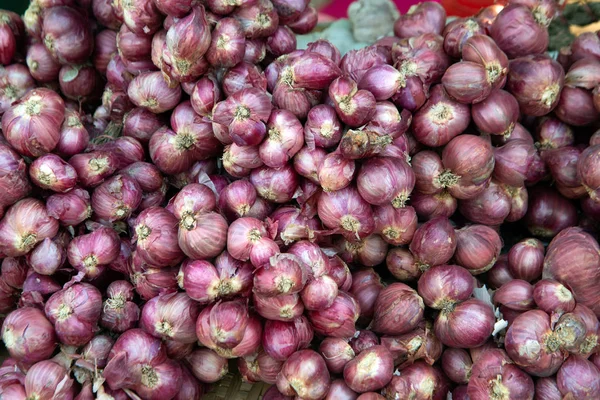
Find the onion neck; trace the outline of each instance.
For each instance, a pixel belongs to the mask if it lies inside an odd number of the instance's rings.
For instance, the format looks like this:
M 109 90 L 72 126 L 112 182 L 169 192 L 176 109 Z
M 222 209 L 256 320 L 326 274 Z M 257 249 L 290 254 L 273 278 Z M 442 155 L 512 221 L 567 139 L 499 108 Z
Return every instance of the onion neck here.
M 21 250 L 27 252 L 33 248 L 33 247 L 37 242 L 37 235 L 34 233 L 27 233 L 21 237 L 21 241 L 19 246 L 17 247 Z
M 180 151 L 190 150 L 195 144 L 195 142 L 194 137 L 187 132 L 183 131 L 179 132 L 181 133 L 176 134 L 175 139 L 175 148 Z
M 73 312 L 72 308 L 67 305 L 63 303 L 62 305 L 61 303 L 57 310 L 57 321 L 61 322 L 67 320 L 73 313 Z
M 392 199 L 392 206 L 397 209 L 405 207 L 406 203 L 409 199 L 409 193 L 403 192 L 402 192 Z
M 152 232 L 151 228 L 146 225 L 138 225 L 135 229 L 138 241 L 142 241 L 146 239 L 151 233 Z
M 124 296 L 119 294 L 113 297 L 108 298 L 105 302 L 104 309 L 123 309 L 126 303 L 126 300 Z
M 361 226 L 361 225 L 357 218 L 353 216 L 349 215 L 344 216 L 340 218 L 340 223 L 341 227 L 347 231 L 355 233 L 358 239 L 358 232 Z
M 448 169 L 446 170 L 445 170 L 437 176 L 434 180 L 440 187 L 445 188 L 451 187 L 457 184 L 460 178 L 461 177 L 451 172 L 452 171 Z
M 437 125 L 443 125 L 447 124 L 450 120 L 454 119 L 452 107 L 446 104 L 442 103 L 435 104 L 430 110 L 429 114 L 431 117 L 431 121 Z
M 507 73 L 507 68 L 503 68 L 498 62 L 492 62 L 485 65 L 486 75 L 487 81 L 492 85 L 496 83 L 499 79 Z
M 88 163 L 89 166 L 91 171 L 96 173 L 98 174 L 102 173 L 108 168 L 109 164 L 108 159 L 105 157 L 101 157 L 97 158 L 92 158 Z
M 281 134 L 281 133 L 278 129 L 274 128 L 272 128 L 268 130 L 268 135 L 270 140 L 280 143 L 282 139 Z
M 546 106 L 547 107 L 551 107 L 552 105 L 556 100 L 560 92 L 560 86 L 557 84 L 553 84 L 547 87 L 546 87 L 542 94 L 541 99 L 542 104 Z
M 284 276 L 283 276 L 278 279 L 277 280 L 276 286 L 278 291 L 282 294 L 286 294 L 291 291 L 291 290 L 294 286 L 294 284 L 292 280 Z
M 501 375 L 497 375 L 497 378 L 490 382 L 490 400 L 510 400 L 510 392 L 507 387 L 503 384 Z
M 154 369 L 149 365 L 144 365 L 141 369 L 142 374 L 141 375 L 141 384 L 149 388 L 154 388 L 158 383 L 158 377 Z
M 188 211 L 187 211 L 182 214 L 182 216 L 180 222 L 180 226 L 187 230 L 193 230 L 196 224 L 196 220 L 192 212 Z
M 157 332 L 161 334 L 170 337 L 174 336 L 173 335 L 173 326 L 167 321 L 160 321 L 155 324 L 155 328 Z

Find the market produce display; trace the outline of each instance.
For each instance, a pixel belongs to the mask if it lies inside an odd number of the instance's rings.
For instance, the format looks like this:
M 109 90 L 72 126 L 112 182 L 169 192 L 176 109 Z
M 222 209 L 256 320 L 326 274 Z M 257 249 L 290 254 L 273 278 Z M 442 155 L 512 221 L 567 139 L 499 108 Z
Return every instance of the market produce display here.
M 600 36 L 585 32 L 554 59 L 547 55 L 549 23 L 562 11 L 554 0 L 513 0 L 481 10 L 476 16 L 449 20 L 438 3 L 424 2 L 396 20 L 393 36 L 381 38 L 375 44 L 343 54 L 330 42 L 320 39 L 297 51 L 295 34 L 306 34 L 317 26 L 317 12 L 303 0 L 115 0 L 34 0 L 23 16 L 0 10 L 0 112 L 3 118 L 0 139 L 0 289 L 1 337 L 9 356 L 0 365 L 0 398 L 8 400 L 199 399 L 234 368 L 246 381 L 271 384 L 263 400 L 428 399 L 432 400 L 600 399 L 600 130 Z

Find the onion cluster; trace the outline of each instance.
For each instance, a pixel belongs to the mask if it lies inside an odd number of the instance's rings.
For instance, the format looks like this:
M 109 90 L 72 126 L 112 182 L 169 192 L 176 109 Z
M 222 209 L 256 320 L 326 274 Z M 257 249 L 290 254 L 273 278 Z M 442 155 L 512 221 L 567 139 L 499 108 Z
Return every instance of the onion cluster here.
M 0 366 L 0 399 L 199 399 L 235 368 L 246 382 L 271 384 L 263 399 L 447 399 L 559 399 L 600 398 L 600 267 L 600 134 L 596 132 L 600 114 L 600 35 L 583 33 L 555 60 L 547 55 L 549 24 L 560 10 L 553 0 L 510 0 L 448 23 L 445 9 L 434 1 L 418 4 L 396 20 L 393 36 L 344 54 L 325 38 L 297 50 L 296 34 L 308 34 L 318 23 L 317 11 L 304 0 L 143 0 L 111 1 L 34 0 L 22 17 L 0 9 L 0 258 L 0 312 L 4 317 L 0 334 L 10 356 Z

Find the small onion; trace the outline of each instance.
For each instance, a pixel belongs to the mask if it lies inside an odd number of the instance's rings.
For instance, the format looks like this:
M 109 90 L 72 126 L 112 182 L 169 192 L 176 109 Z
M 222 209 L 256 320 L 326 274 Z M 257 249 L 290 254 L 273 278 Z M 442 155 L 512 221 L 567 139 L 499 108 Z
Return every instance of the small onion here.
M 571 291 L 559 282 L 549 279 L 544 279 L 539 281 L 534 285 L 533 298 L 537 306 L 544 311 L 548 313 L 556 313 L 561 314 L 565 312 L 571 312 L 575 307 L 575 299 Z
M 496 231 L 489 227 L 484 225 L 471 225 L 456 231 L 456 249 L 454 257 L 457 263 L 465 268 L 474 275 L 488 271 L 495 263 L 500 253 L 502 246 L 502 240 Z
M 284 364 L 280 373 L 277 378 L 277 389 L 285 395 L 296 396 L 309 400 L 318 400 L 324 397 L 329 389 L 330 381 L 329 383 L 330 376 L 324 361 L 322 357 L 317 353 L 311 350 L 302 350 L 293 354 Z
M 423 299 L 413 289 L 402 283 L 393 283 L 380 291 L 379 295 L 375 304 L 372 329 L 376 332 L 386 334 L 400 334 L 408 332 L 417 326 L 422 321 L 424 309 Z
M 532 238 L 528 239 L 524 239 L 512 246 L 508 254 L 508 268 L 512 276 L 518 279 L 522 279 L 530 282 L 535 280 L 541 276 L 543 267 L 544 253 L 544 246 L 539 240 Z
M 343 373 L 345 381 L 351 389 L 359 393 L 378 390 L 387 385 L 392 378 L 394 366 L 392 355 L 386 347 L 378 345 L 369 348 L 363 351 L 347 363 L 344 369 Z
M 30 364 L 47 359 L 53 354 L 56 346 L 56 338 L 54 329 L 41 310 L 31 307 L 24 307 L 11 312 L 4 321 L 2 327 L 2 339 L 11 357 L 24 363 Z
M 411 252 L 415 257 L 417 262 L 423 270 L 434 266 L 443 264 L 450 260 L 455 252 L 457 244 L 455 232 L 448 219 L 443 217 L 437 217 L 423 224 L 416 230 L 409 248 Z
M 426 305 L 435 309 L 445 310 L 462 301 L 469 299 L 473 292 L 475 286 L 475 282 L 468 270 L 456 265 L 442 265 L 425 271 L 418 281 L 418 292 Z

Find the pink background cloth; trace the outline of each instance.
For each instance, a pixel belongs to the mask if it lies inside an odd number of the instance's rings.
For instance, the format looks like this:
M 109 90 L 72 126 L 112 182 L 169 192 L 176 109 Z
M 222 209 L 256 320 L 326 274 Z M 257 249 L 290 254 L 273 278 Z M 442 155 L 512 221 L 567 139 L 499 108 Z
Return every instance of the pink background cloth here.
M 320 14 L 325 14 L 335 19 L 340 18 L 347 18 L 347 7 L 355 0 L 332 0 L 331 2 L 320 10 Z M 398 8 L 403 15 L 412 5 L 417 4 L 424 0 L 394 0 L 394 2 Z M 320 20 L 325 21 L 325 18 L 320 18 Z

